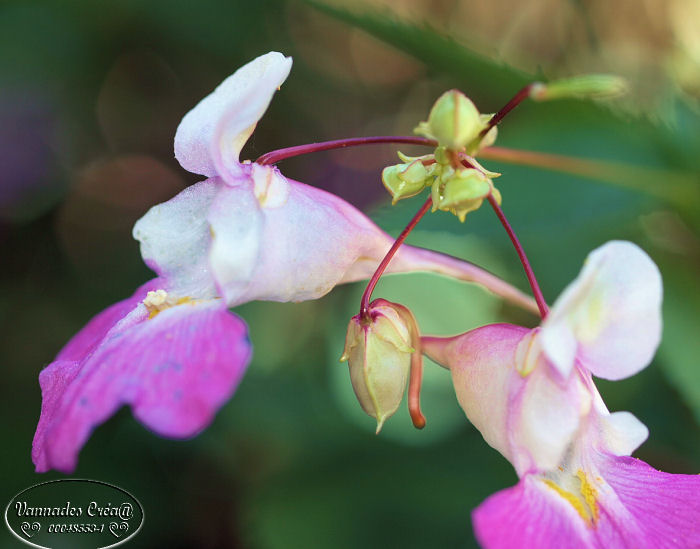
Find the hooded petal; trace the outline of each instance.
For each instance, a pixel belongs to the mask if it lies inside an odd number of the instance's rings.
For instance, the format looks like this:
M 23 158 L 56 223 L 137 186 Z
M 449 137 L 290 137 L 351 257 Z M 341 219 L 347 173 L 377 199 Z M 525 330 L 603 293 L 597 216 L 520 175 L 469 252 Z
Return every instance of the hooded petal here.
M 596 376 L 615 380 L 630 376 L 644 368 L 651 360 L 661 338 L 661 309 L 662 287 L 660 274 L 657 267 L 639 247 L 629 242 L 613 241 L 595 250 L 589 255 L 579 276 L 562 294 L 552 308 L 542 326 L 542 344 L 544 351 L 555 367 L 566 377 L 572 371 L 575 357 Z
M 209 267 L 209 253 L 211 242 L 211 235 L 207 216 L 218 191 L 224 185 L 219 178 L 212 178 L 188 187 L 170 200 L 152 207 L 134 226 L 133 235 L 141 244 L 141 253 L 145 263 L 164 280 L 164 288 L 170 290 L 175 289 L 180 296 L 188 296 L 203 299 L 214 297 L 217 293 L 216 286 Z
M 552 372 L 547 364 L 535 356 L 536 365 L 528 365 L 530 347 L 538 332 L 516 326 L 500 324 L 482 327 L 453 338 L 422 338 L 422 348 L 427 355 L 450 369 L 458 400 L 468 418 L 481 433 L 489 444 L 500 452 L 512 463 L 519 475 L 532 470 L 547 470 L 559 464 L 581 424 L 581 420 L 590 410 L 591 398 L 580 380 L 565 382 Z
M 79 451 L 95 427 L 106 420 L 125 404 L 131 405 L 135 418 L 160 435 L 179 438 L 193 436 L 209 424 L 217 410 L 231 396 L 242 376 L 251 354 L 246 327 L 241 319 L 228 312 L 220 300 L 179 304 L 150 317 L 145 305 L 139 305 L 107 333 L 97 347 L 82 361 L 56 361 L 43 370 L 39 377 L 43 398 L 41 415 L 33 443 L 32 456 L 38 473 L 53 468 L 67 473 L 75 469 Z
M 366 216 L 347 202 L 330 193 L 283 177 L 276 168 L 254 164 L 250 168 L 250 181 L 222 187 L 209 213 L 209 220 L 214 236 L 210 262 L 214 276 L 227 303 L 231 306 L 252 300 L 300 301 L 322 297 L 337 284 L 369 278 L 393 243 L 393 238 L 382 231 Z M 389 267 L 388 272 L 431 271 L 482 284 L 495 292 L 527 308 L 537 310 L 534 302 L 516 289 L 489 273 L 469 263 L 434 252 L 403 246 Z
M 292 60 L 277 52 L 271 52 L 257 58 L 239 69 L 225 80 L 209 95 L 202 100 L 182 119 L 175 136 L 175 155 L 182 167 L 191 172 L 211 177 L 217 175 L 226 176 L 226 168 L 236 175 L 240 151 L 254 129 L 256 124 L 267 108 L 275 92 L 286 79 L 291 68 Z

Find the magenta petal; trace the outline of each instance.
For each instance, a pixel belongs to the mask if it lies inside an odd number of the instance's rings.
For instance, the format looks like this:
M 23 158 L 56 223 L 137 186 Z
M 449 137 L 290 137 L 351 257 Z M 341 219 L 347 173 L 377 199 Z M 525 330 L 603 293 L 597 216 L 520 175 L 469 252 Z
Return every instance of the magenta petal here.
M 584 522 L 572 507 L 552 489 L 534 475 L 525 475 L 517 485 L 492 495 L 474 511 L 472 517 L 475 534 L 481 546 L 487 549 L 560 549 L 564 548 L 571 549 L 596 547 Z
M 56 360 L 77 361 L 84 359 L 87 354 L 92 351 L 110 329 L 136 307 L 146 296 L 149 291 L 162 287 L 162 280 L 155 278 L 141 286 L 129 297 L 110 306 L 91 319 L 78 333 L 73 336 L 57 355 Z
M 43 400 L 41 416 L 34 439 L 32 456 L 38 473 L 52 468 L 66 472 L 74 470 L 80 450 L 94 428 L 106 420 L 125 404 L 130 404 L 136 418 L 159 435 L 178 438 L 192 437 L 210 423 L 219 407 L 229 399 L 241 379 L 251 355 L 246 325 L 240 318 L 228 312 L 220 299 L 171 307 L 149 320 L 144 306 L 138 307 L 122 322 L 109 331 L 100 345 L 83 362 L 55 361 L 40 374 Z
M 641 460 L 630 457 L 607 457 L 598 464 L 603 477 L 615 493 L 620 503 L 635 523 L 634 530 L 638 536 L 637 540 L 631 541 L 630 546 L 641 548 L 675 548 L 679 549 L 700 547 L 700 475 L 671 474 L 656 470 Z M 612 524 L 610 529 L 631 530 L 628 526 L 619 525 L 620 517 L 606 508 L 606 501 L 600 501 Z M 599 535 L 601 543 L 605 544 L 607 540 L 603 537 L 605 530 L 601 527 Z

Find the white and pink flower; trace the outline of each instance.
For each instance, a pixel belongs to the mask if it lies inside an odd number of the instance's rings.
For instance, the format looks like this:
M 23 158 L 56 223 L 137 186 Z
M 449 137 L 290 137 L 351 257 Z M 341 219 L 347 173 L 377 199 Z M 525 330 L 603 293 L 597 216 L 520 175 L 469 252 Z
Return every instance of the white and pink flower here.
M 609 413 L 593 382 L 592 374 L 605 379 L 622 379 L 640 371 L 650 362 L 661 338 L 661 277 L 655 265 L 641 249 L 628 242 L 610 242 L 591 253 L 579 277 L 563 292 L 540 327 L 531 330 L 508 324 L 486 326 L 452 338 L 423 338 L 423 351 L 450 369 L 459 403 L 486 441 L 512 463 L 521 481 L 515 486 L 489 497 L 472 515 L 477 538 L 485 548 L 633 547 L 637 548 L 700 547 L 700 476 L 666 474 L 629 455 L 648 437 L 647 428 L 629 412 Z

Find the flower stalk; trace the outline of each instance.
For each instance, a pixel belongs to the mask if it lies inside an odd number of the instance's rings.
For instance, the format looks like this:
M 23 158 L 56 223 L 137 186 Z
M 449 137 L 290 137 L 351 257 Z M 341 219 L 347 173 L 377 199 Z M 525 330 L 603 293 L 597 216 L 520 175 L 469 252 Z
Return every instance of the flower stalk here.
M 423 145 L 433 147 L 437 146 L 437 142 L 431 139 L 415 136 L 372 136 L 366 137 L 350 138 L 313 143 L 290 147 L 271 151 L 260 156 L 256 161 L 257 164 L 264 165 L 268 165 L 275 164 L 285 159 L 312 153 L 358 146 L 374 144 L 404 144 Z
M 372 276 L 361 298 L 360 313 L 361 318 L 368 319 L 368 314 L 369 304 L 373 290 L 393 257 L 401 245 L 432 205 L 432 199 L 429 197 L 401 233 L 380 263 L 378 267 Z

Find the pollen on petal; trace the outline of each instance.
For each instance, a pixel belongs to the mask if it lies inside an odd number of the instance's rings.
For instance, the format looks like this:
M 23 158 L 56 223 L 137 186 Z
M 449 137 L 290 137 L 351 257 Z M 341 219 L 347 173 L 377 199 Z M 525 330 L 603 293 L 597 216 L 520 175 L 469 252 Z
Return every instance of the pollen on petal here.
M 584 503 L 574 494 L 562 488 L 553 481 L 549 479 L 544 479 L 544 483 L 562 497 L 574 508 L 588 526 L 592 526 L 591 519 Z
M 600 512 L 598 506 L 596 497 L 597 495 L 597 491 L 594 487 L 588 480 L 584 471 L 578 470 L 576 474 L 581 484 L 580 490 L 585 502 L 589 509 L 594 523 L 598 520 Z

